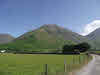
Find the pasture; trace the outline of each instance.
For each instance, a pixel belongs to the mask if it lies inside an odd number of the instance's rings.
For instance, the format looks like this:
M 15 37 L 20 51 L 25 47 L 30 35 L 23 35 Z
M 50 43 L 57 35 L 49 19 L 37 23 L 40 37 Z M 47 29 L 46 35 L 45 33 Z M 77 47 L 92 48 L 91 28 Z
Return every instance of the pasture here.
M 66 69 L 68 72 L 73 71 L 80 68 L 85 64 L 87 64 L 87 62 L 92 58 L 90 57 L 89 57 L 83 54 L 81 55 L 51 55 L 53 54 L 49 55 L 43 55 L 39 54 L 41 55 L 33 54 L 34 55 L 28 54 L 0 54 L 0 75 L 45 75 L 43 74 L 45 71 L 45 64 L 48 64 L 48 71 L 50 74 L 48 75 L 56 75 L 57 72 L 62 73 L 64 72 L 64 62 L 67 66 L 66 65 Z

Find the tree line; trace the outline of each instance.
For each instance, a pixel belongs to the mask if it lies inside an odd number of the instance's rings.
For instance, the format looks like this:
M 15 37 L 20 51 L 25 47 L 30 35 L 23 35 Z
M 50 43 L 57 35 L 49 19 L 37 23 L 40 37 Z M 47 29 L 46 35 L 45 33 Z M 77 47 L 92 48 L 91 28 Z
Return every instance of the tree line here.
M 91 48 L 91 47 L 88 43 L 85 42 L 81 43 L 75 45 L 71 44 L 72 45 L 66 44 L 62 47 L 62 49 L 60 53 L 65 54 L 70 54 L 74 53 L 72 54 L 78 53 L 79 54 L 81 52 L 85 52 Z M 18 53 L 27 54 L 38 53 L 42 53 L 44 52 L 39 51 L 33 51 L 27 50 L 27 51 L 20 49 L 21 50 L 14 48 L 10 48 L 12 47 L 8 48 L 10 47 L 6 48 L 1 48 L 0 51 L 5 50 L 6 50 L 7 53 Z M 52 53 L 50 54 L 56 53 L 57 54 L 58 53 L 59 54 L 58 50 L 59 51 L 58 49 L 56 52 L 55 51 L 51 52 L 49 52 L 48 53 Z M 43 53 L 47 53 L 48 52 L 45 52 Z
M 91 48 L 91 47 L 88 43 L 84 42 L 82 43 L 81 43 L 74 45 L 68 45 L 68 44 L 63 46 L 63 52 L 64 54 L 71 53 L 78 53 L 85 52 Z

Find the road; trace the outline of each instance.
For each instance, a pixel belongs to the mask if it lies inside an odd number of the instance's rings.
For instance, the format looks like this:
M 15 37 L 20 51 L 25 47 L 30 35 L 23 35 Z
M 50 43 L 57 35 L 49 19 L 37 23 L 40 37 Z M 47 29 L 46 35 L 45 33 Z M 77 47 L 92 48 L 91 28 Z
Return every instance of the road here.
M 74 75 L 100 75 L 100 56 L 96 55 L 91 55 L 93 56 L 93 60 L 84 67 L 81 69 L 83 70 L 81 70 Z

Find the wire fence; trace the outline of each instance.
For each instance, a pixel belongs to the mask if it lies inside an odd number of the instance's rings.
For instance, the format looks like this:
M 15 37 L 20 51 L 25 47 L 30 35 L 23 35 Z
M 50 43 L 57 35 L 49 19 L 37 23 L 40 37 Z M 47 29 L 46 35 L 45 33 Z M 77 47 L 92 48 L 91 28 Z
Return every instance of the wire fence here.
M 7 61 L 7 64 L 2 64 L 0 63 L 0 68 L 1 66 L 0 71 L 0 75 L 75 75 L 75 72 L 80 69 L 85 65 L 89 63 L 88 62 L 91 60 L 91 56 L 89 56 L 84 54 L 82 55 L 71 55 L 71 56 L 66 58 L 65 56 L 64 59 L 65 60 L 62 60 L 60 59 L 62 61 L 61 64 L 53 64 L 55 63 L 49 64 L 49 63 L 47 64 L 48 63 L 44 64 L 34 64 L 34 62 L 32 61 L 27 61 L 29 62 L 33 62 L 30 64 L 31 63 L 26 63 L 24 64 L 20 62 L 20 63 L 15 61 L 11 62 L 13 61 L 9 61 L 9 64 Z M 1 59 L 2 60 L 1 62 L 6 62 L 6 60 L 2 59 Z M 55 61 L 52 61 L 54 60 L 50 61 L 50 63 L 53 62 Z M 44 60 L 40 59 L 38 59 L 42 61 Z M 59 61 L 59 58 L 57 58 L 58 59 Z M 25 60 L 27 60 L 26 58 Z M 5 56 L 4 57 L 5 59 Z M 32 58 L 33 60 L 33 57 Z
M 50 72 L 50 68 L 49 68 L 51 65 L 50 64 L 44 64 L 44 72 L 41 72 L 40 75 L 75 75 L 75 72 L 80 69 L 85 65 L 88 64 L 89 60 L 92 58 L 90 56 L 86 56 L 87 57 L 79 56 L 78 61 L 75 59 L 75 56 L 73 55 L 73 61 L 69 63 L 66 62 L 66 59 L 64 60 L 64 64 L 62 64 L 63 67 L 61 68 L 62 69 L 62 71 L 59 70 L 58 72 L 56 69 L 55 72 Z M 55 67 L 51 68 L 52 69 Z M 56 66 L 55 66 L 56 67 Z M 60 67 L 59 68 L 60 68 Z

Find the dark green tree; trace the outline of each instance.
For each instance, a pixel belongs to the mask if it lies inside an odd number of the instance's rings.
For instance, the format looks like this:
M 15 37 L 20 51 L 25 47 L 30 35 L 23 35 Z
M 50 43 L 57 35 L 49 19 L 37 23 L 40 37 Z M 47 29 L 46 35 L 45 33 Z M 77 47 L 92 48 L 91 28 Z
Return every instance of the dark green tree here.
M 63 53 L 73 53 L 74 51 L 74 45 L 64 45 L 63 48 Z
M 78 44 L 74 46 L 74 49 L 79 51 L 80 52 L 85 52 L 91 48 L 91 47 L 87 42 L 83 42 L 83 43 Z

